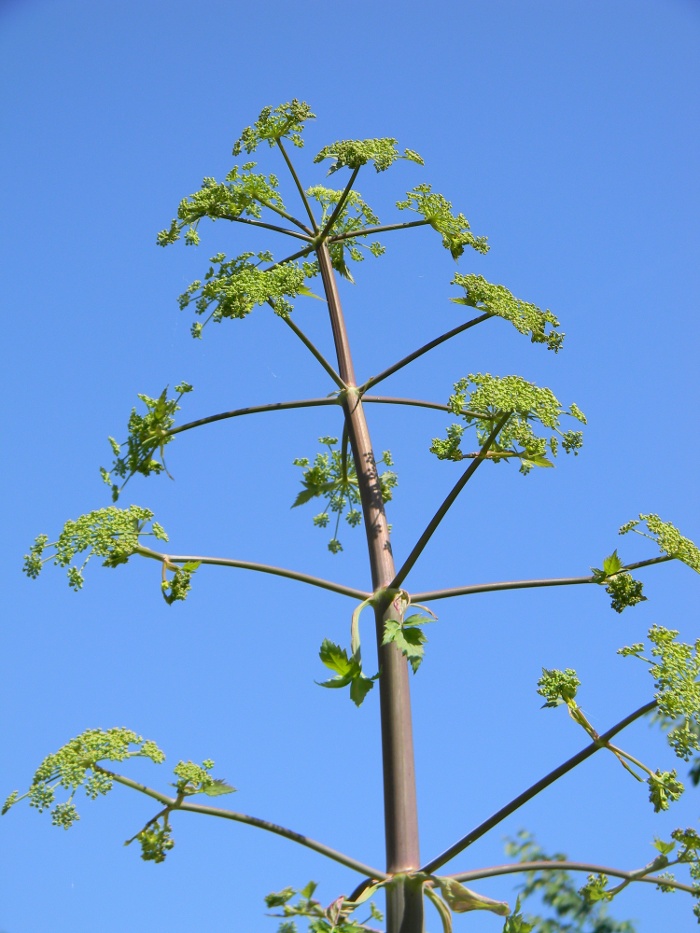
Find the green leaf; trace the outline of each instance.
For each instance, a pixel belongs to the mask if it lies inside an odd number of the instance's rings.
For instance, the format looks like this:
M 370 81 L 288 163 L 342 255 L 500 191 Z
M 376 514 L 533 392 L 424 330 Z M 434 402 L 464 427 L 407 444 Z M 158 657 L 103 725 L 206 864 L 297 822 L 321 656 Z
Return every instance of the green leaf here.
M 320 685 L 325 686 L 345 686 L 359 670 L 359 665 L 353 658 L 349 658 L 346 650 L 325 638 L 319 651 L 319 656 L 323 664 L 330 669 L 336 672 L 338 676 L 343 682 L 338 682 L 338 678 Z
M 313 298 L 325 302 L 325 299 L 323 297 L 312 292 L 306 285 L 303 285 L 298 288 L 298 294 L 302 296 L 307 297 Z
M 521 463 L 531 466 L 549 468 L 553 468 L 554 464 L 552 461 L 541 455 L 534 454 L 532 455 L 523 455 L 521 458 Z
M 609 557 L 605 558 L 603 565 L 603 571 L 607 577 L 620 571 L 623 565 L 618 555 L 617 550 L 615 550 Z
M 477 893 L 451 878 L 434 876 L 434 881 L 438 885 L 445 900 L 455 912 L 462 913 L 477 910 L 487 910 L 501 916 L 507 916 L 510 912 L 510 908 L 507 902 L 498 901 Z
M 201 792 L 210 797 L 215 797 L 229 794 L 235 792 L 236 789 L 221 779 L 214 779 L 212 783 L 202 788 Z

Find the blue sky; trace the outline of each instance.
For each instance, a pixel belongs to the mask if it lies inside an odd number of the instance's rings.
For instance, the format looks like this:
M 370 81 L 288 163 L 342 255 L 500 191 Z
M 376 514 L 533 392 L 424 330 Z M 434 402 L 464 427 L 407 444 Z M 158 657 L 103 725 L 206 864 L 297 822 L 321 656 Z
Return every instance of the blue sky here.
M 465 255 L 456 270 L 479 273 L 558 315 L 568 340 L 556 357 L 496 319 L 463 335 L 384 384 L 387 392 L 445 402 L 454 381 L 469 372 L 517 373 L 578 404 L 590 419 L 582 454 L 524 478 L 506 465 L 480 470 L 434 538 L 408 584 L 415 591 L 497 580 L 585 574 L 617 546 L 627 561 L 655 556 L 651 543 L 617 538 L 617 527 L 640 512 L 656 512 L 699 541 L 697 419 L 700 6 L 690 0 L 549 0 L 381 4 L 171 2 L 103 3 L 14 0 L 0 5 L 4 203 L 5 407 L 3 590 L 6 605 L 2 679 L 2 794 L 27 785 L 41 758 L 86 728 L 125 725 L 160 743 L 170 762 L 213 757 L 219 773 L 239 788 L 231 807 L 294 828 L 371 864 L 383 864 L 377 696 L 357 711 L 345 696 L 314 685 L 325 674 L 316 654 L 323 637 L 346 643 L 353 601 L 278 578 L 202 568 L 187 603 L 167 607 L 159 594 L 159 568 L 135 560 L 114 571 L 90 565 L 83 593 L 73 594 L 56 568 L 32 583 L 20 574 L 22 556 L 37 533 L 56 535 L 65 520 L 109 503 L 97 469 L 109 462 L 108 434 L 121 438 L 135 397 L 187 379 L 196 387 L 182 410 L 185 421 L 232 408 L 328 394 L 334 386 L 271 312 L 212 327 L 195 343 L 175 298 L 216 253 L 277 246 L 240 228 L 209 227 L 199 250 L 157 249 L 154 237 L 205 175 L 223 176 L 232 166 L 231 144 L 264 105 L 305 98 L 318 116 L 296 161 L 306 185 L 324 181 L 312 155 L 334 139 L 391 136 L 424 156 L 426 168 L 401 163 L 382 176 L 365 169 L 357 187 L 386 222 L 406 189 L 427 180 L 467 215 L 476 234 L 489 236 L 489 256 Z M 697 638 L 697 578 L 687 567 L 665 564 L 644 573 L 648 602 L 617 616 L 599 588 L 583 587 L 485 595 L 438 603 L 425 663 L 412 682 L 423 857 L 428 860 L 587 742 L 562 710 L 541 710 L 535 686 L 542 666 L 577 669 L 583 706 L 600 732 L 650 698 L 653 685 L 642 665 L 615 655 L 657 622 Z M 176 847 L 163 865 L 146 864 L 124 843 L 154 812 L 146 800 L 119 788 L 103 801 L 81 803 L 81 822 L 66 834 L 30 808 L 16 807 L 0 824 L 4 853 L 0 922 L 3 933 L 276 929 L 262 914 L 265 893 L 316 879 L 324 902 L 355 887 L 357 876 L 285 841 L 242 826 L 180 814 L 175 824 Z M 336 411 L 313 409 L 228 421 L 181 436 L 167 450 L 174 479 L 132 480 L 125 501 L 153 508 L 177 552 L 213 554 L 288 566 L 365 589 L 369 584 L 362 532 L 345 531 L 343 555 L 330 555 L 308 509 L 290 510 L 300 479 L 292 459 L 315 454 L 317 436 L 341 431 Z M 644 791 L 613 761 L 597 755 L 449 865 L 455 871 L 502 862 L 504 836 L 526 826 L 545 847 L 587 861 L 634 869 L 652 858 L 651 839 L 697 821 L 697 789 L 666 815 L 654 817 Z M 360 380 L 464 320 L 449 283 L 456 268 L 430 230 L 386 237 L 387 256 L 365 262 L 342 294 Z M 374 406 L 368 415 L 377 450 L 391 449 L 400 481 L 390 512 L 397 558 L 403 559 L 457 476 L 458 466 L 436 462 L 426 449 L 450 422 L 441 413 Z M 639 933 L 696 929 L 688 901 L 639 887 L 615 901 L 616 916 L 636 919 Z M 620 743 L 655 767 L 675 766 L 663 740 L 640 723 Z M 299 301 L 294 319 L 324 347 L 331 346 L 320 302 Z M 498 931 L 500 920 L 488 915 L 458 919 L 456 930 Z M 134 765 L 132 774 L 166 791 L 169 770 Z M 481 884 L 489 896 L 514 899 L 512 882 Z M 282 175 L 282 167 L 261 151 L 261 165 Z

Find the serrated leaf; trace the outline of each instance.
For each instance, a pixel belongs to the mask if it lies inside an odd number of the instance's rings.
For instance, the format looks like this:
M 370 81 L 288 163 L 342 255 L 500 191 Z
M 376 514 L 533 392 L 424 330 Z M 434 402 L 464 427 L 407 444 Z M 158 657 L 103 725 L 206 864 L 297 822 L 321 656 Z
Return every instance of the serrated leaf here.
M 332 492 L 335 484 L 332 481 L 327 483 L 306 487 L 299 493 L 291 508 L 295 508 L 308 502 L 312 499 Z
M 604 559 L 603 566 L 603 570 L 606 576 L 609 576 L 619 572 L 623 566 L 616 549 L 612 554 Z
M 312 292 L 307 286 L 303 285 L 297 288 L 298 294 L 307 297 L 313 298 L 322 301 L 326 301 L 323 297 Z
M 215 797 L 232 793 L 236 791 L 236 788 L 228 784 L 223 779 L 215 779 L 212 785 L 210 784 L 203 788 L 201 792 L 210 797 Z
M 319 651 L 319 656 L 323 664 L 335 672 L 342 677 L 352 676 L 353 672 L 358 670 L 359 666 L 353 658 L 348 658 L 346 650 L 325 638 Z
M 653 845 L 662 855 L 667 855 L 671 853 L 675 848 L 675 842 L 665 842 L 659 838 L 655 838 Z
M 554 464 L 544 456 L 540 455 L 533 455 L 529 456 L 523 456 L 521 459 L 522 462 L 534 466 L 548 468 L 553 468 Z
M 373 682 L 375 678 L 368 678 L 361 674 L 352 679 L 350 686 L 350 697 L 358 708 L 364 700 L 367 694 L 373 687 Z

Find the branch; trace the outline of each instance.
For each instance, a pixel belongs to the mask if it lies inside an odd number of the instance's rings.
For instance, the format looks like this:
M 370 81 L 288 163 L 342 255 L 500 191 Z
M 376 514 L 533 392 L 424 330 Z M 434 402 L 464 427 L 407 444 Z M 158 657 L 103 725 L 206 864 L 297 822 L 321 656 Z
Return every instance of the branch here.
M 268 404 L 243 408 L 217 414 L 193 421 L 167 431 L 169 437 L 200 426 L 248 414 L 262 413 L 267 412 L 337 404 L 341 403 L 339 396 L 335 396 Z
M 261 205 L 276 213 L 297 226 L 308 235 L 311 236 L 312 232 L 308 227 L 296 218 L 274 204 L 261 198 L 255 198 Z
M 341 390 L 347 387 L 342 379 L 311 341 L 292 320 L 290 315 L 286 315 L 281 318 L 302 342 L 317 360 L 335 383 Z
M 485 313 L 449 331 L 428 343 L 375 376 L 366 381 L 359 390 L 364 392 L 427 352 L 456 335 L 494 316 L 490 313 Z
M 522 862 L 489 867 L 448 876 L 461 883 L 509 874 L 534 871 L 557 871 L 561 870 L 576 871 L 592 874 L 604 874 L 609 876 L 621 878 L 629 882 L 640 881 L 649 883 L 666 885 L 692 894 L 696 892 L 695 888 L 677 881 L 655 876 L 649 876 L 648 872 L 657 870 L 656 860 L 643 868 L 635 871 L 628 871 L 595 864 L 562 860 L 545 860 L 541 861 Z M 675 862 L 668 864 L 679 864 Z
M 249 561 L 192 555 L 173 555 L 160 553 L 144 546 L 139 544 L 132 553 L 164 563 L 174 564 L 196 562 L 204 565 L 223 566 L 255 571 L 288 578 L 356 599 L 363 600 L 370 598 L 373 594 L 304 573 L 283 568 Z
M 599 583 L 594 576 L 581 577 L 557 578 L 498 582 L 430 591 L 412 594 L 412 599 L 416 601 L 425 602 L 456 596 L 515 589 Z M 624 565 L 618 572 L 620 573 L 651 565 L 669 561 L 675 559 L 668 556 L 662 556 Z
M 336 861 L 361 874 L 384 880 L 388 877 L 385 873 L 358 861 L 302 834 L 262 819 L 225 809 L 181 802 L 176 798 L 169 797 L 131 779 L 95 765 L 96 770 L 108 776 L 114 781 L 151 797 L 164 805 L 171 811 L 179 810 L 207 815 L 235 821 L 256 827 L 284 837 L 316 851 L 330 859 Z
M 433 534 L 461 491 L 479 466 L 486 459 L 486 454 L 510 416 L 509 412 L 499 420 L 481 448 L 479 457 L 473 461 L 442 503 L 397 574 L 389 585 L 388 589 L 399 589 Z
M 565 774 L 577 766 L 595 753 L 617 734 L 633 722 L 655 709 L 657 705 L 656 700 L 652 700 L 623 719 L 592 743 L 552 771 L 514 799 L 425 866 L 421 871 L 432 873 L 483 836 L 495 826 Z
M 275 262 L 264 270 L 267 272 L 284 264 L 292 262 L 297 259 L 306 256 L 313 251 L 313 245 L 311 245 L 299 251 L 286 257 L 282 260 Z
M 372 396 L 362 395 L 362 399 L 363 403 L 397 404 L 411 406 L 454 413 L 454 411 L 450 406 L 439 403 L 435 403 L 422 400 L 407 398 L 384 396 Z M 485 419 L 490 416 L 464 409 L 459 414 Z M 471 459 L 478 457 L 480 455 L 475 453 Z
M 314 233 L 318 233 L 318 226 L 302 185 L 294 167 L 283 145 L 281 137 L 276 141 L 282 154 L 299 193 L 311 223 Z
M 351 231 L 330 237 L 327 242 L 339 242 L 350 238 L 403 229 L 430 224 L 428 220 L 415 221 L 398 224 L 382 225 L 374 227 Z
M 349 180 L 344 189 L 334 209 L 317 238 L 318 245 L 323 242 L 332 226 L 340 214 L 346 202 L 360 169 L 360 165 L 353 170 Z
M 235 222 L 240 222 L 278 232 L 310 242 L 312 241 L 311 235 L 307 233 L 299 233 L 293 230 L 276 225 L 235 215 L 222 214 L 220 218 Z

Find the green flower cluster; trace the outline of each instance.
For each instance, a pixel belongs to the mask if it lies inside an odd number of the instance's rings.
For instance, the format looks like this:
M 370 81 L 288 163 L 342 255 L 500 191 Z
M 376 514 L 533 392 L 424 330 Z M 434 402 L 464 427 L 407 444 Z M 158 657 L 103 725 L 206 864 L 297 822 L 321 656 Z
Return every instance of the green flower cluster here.
M 242 150 L 251 153 L 256 150 L 259 144 L 265 140 L 271 147 L 282 138 L 289 138 L 294 145 L 299 148 L 303 147 L 303 140 L 301 135 L 306 121 L 315 119 L 315 115 L 305 102 L 294 99 L 275 108 L 269 107 L 263 108 L 255 124 L 244 129 L 240 137 L 234 145 L 232 152 L 234 156 L 239 155 Z
M 313 519 L 314 526 L 326 528 L 330 521 L 330 513 L 336 513 L 335 533 L 327 546 L 332 553 L 342 552 L 342 545 L 337 536 L 341 516 L 345 513 L 345 519 L 351 527 L 356 527 L 362 523 L 361 502 L 356 471 L 353 459 L 348 454 L 346 439 L 341 449 L 335 449 L 338 439 L 334 437 L 320 437 L 319 442 L 328 448 L 327 452 L 317 453 L 312 466 L 308 458 L 296 458 L 292 464 L 303 469 L 302 482 L 303 488 L 293 503 L 293 508 L 302 505 L 316 497 L 326 498 L 326 508 Z M 383 503 L 390 501 L 399 480 L 393 471 L 386 470 L 377 476 Z M 388 467 L 393 465 L 390 451 L 384 451 L 378 463 Z
M 290 262 L 261 270 L 260 264 L 273 261 L 270 252 L 246 252 L 228 261 L 222 252 L 210 258 L 211 264 L 203 280 L 195 280 L 178 298 L 180 309 L 186 309 L 194 299 L 195 313 L 199 316 L 212 309 L 203 324 L 199 322 L 192 325 L 191 334 L 199 339 L 205 324 L 212 320 L 218 323 L 226 318 L 241 319 L 248 315 L 254 307 L 268 303 L 273 304 L 275 311 L 282 316 L 288 315 L 294 309 L 287 298 L 309 293 L 304 284 L 307 274 L 314 274 L 314 269 Z M 250 261 L 253 256 L 258 262 Z
M 278 178 L 273 174 L 266 175 L 253 172 L 256 162 L 249 162 L 240 167 L 235 165 L 226 176 L 225 182 L 219 182 L 214 178 L 205 176 L 199 191 L 183 199 L 178 206 L 177 218 L 172 221 L 170 227 L 159 232 L 156 241 L 159 246 L 167 246 L 177 241 L 183 228 L 188 227 L 185 237 L 186 245 L 199 245 L 197 226 L 201 218 L 234 220 L 244 216 L 260 219 L 263 206 L 284 213 L 284 204 L 278 190 Z
M 340 211 L 333 221 L 327 243 L 333 268 L 349 281 L 354 281 L 347 264 L 346 256 L 357 262 L 361 261 L 365 258 L 363 248 L 376 258 L 385 252 L 385 247 L 376 240 L 366 245 L 363 238 L 367 235 L 346 236 L 371 226 L 379 224 L 379 219 L 357 191 L 353 190 L 347 192 Z M 344 192 L 320 186 L 312 186 L 306 192 L 307 196 L 314 200 L 321 206 L 322 214 L 319 225 L 323 230 L 332 217 Z M 319 266 L 314 262 L 309 265 L 315 272 Z
M 84 585 L 83 570 L 92 557 L 104 558 L 103 566 L 114 567 L 127 562 L 139 546 L 140 536 L 149 535 L 164 541 L 168 540 L 167 534 L 157 522 L 152 522 L 154 512 L 132 504 L 126 510 L 113 506 L 92 511 L 74 520 L 67 521 L 57 541 L 50 544 L 46 535 L 39 535 L 25 557 L 23 570 L 31 578 L 36 579 L 46 562 L 51 561 L 58 566 L 69 568 L 67 573 L 70 587 L 77 591 Z M 88 552 L 81 566 L 74 565 L 70 566 L 75 557 L 84 552 Z M 53 548 L 53 553 L 43 557 L 46 547 Z M 151 531 L 145 530 L 151 522 Z
M 683 536 L 673 524 L 661 520 L 657 514 L 640 514 L 639 519 L 628 522 L 620 528 L 619 534 L 623 535 L 633 531 L 656 542 L 660 550 L 668 556 L 681 561 L 700 574 L 700 550 L 693 541 Z M 649 533 L 638 530 L 639 524 L 645 524 Z
M 669 729 L 668 740 L 676 755 L 686 761 L 700 748 L 700 638 L 692 645 L 676 641 L 679 632 L 655 625 L 648 631 L 648 638 L 652 646 L 649 659 L 643 655 L 644 645 L 639 643 L 620 649 L 618 653 L 624 657 L 634 656 L 647 663 L 657 691 L 658 716 L 664 726 Z
M 522 334 L 530 334 L 532 343 L 544 343 L 556 353 L 562 346 L 565 335 L 557 331 L 560 322 L 551 311 L 541 309 L 535 305 L 518 299 L 504 286 L 489 283 L 480 275 L 457 273 L 451 282 L 465 289 L 465 297 L 450 299 L 455 303 L 465 305 L 509 321 Z
M 493 430 L 495 423 L 505 415 L 509 417 L 490 446 L 488 456 L 496 462 L 503 459 L 516 458 L 520 460 L 520 472 L 527 474 L 533 466 L 552 467 L 552 463 L 545 455 L 548 451 L 556 457 L 560 443 L 565 452 L 577 454 L 583 443 L 582 431 L 559 431 L 560 417 L 567 414 L 585 425 L 586 418 L 575 403 L 565 410 L 550 389 L 539 387 L 517 376 L 498 377 L 479 373 L 469 375 L 456 383 L 448 402 L 450 409 L 465 420 L 466 425 L 475 427 L 479 445 L 483 446 Z M 430 449 L 440 459 L 461 460 L 465 456 L 460 446 L 465 427 L 456 423 L 448 428 L 446 439 L 434 439 Z M 555 433 L 541 438 L 533 431 L 532 422 L 538 422 Z
M 382 138 L 380 139 L 350 140 L 339 141 L 323 148 L 314 159 L 314 163 L 319 163 L 325 159 L 330 158 L 334 160 L 329 170 L 329 175 L 344 167 L 355 170 L 369 162 L 373 163 L 377 172 L 385 171 L 398 159 L 405 159 L 423 165 L 424 161 L 417 153 L 409 149 L 405 149 L 402 156 L 397 147 L 397 140 L 392 138 Z
M 41 811 L 51 808 L 53 824 L 67 829 L 80 818 L 72 801 L 78 787 L 84 786 L 86 795 L 92 800 L 109 792 L 113 784 L 110 774 L 97 770 L 98 763 L 104 761 L 120 762 L 135 757 L 145 757 L 156 763 L 164 762 L 165 756 L 155 743 L 125 728 L 113 728 L 105 731 L 98 729 L 88 730 L 70 741 L 55 753 L 46 757 L 37 770 L 28 791 L 20 796 L 17 791 L 10 795 L 1 811 L 3 815 L 16 803 L 26 798 L 30 805 Z M 55 804 L 55 795 L 58 788 L 69 790 L 69 797 L 67 801 Z
M 112 487 L 112 501 L 117 501 L 121 490 L 131 476 L 137 473 L 147 476 L 164 472 L 168 473 L 164 458 L 164 446 L 173 440 L 169 432 L 173 425 L 175 413 L 181 409 L 179 403 L 183 395 L 193 391 L 193 387 L 184 382 L 175 386 L 176 398 L 169 399 L 167 386 L 158 398 L 152 398 L 144 394 L 139 394 L 138 398 L 146 405 L 146 414 L 141 414 L 133 407 L 128 423 L 129 434 L 126 442 L 126 453 L 122 454 L 123 444 L 119 444 L 112 436 L 108 439 L 116 459 L 110 471 L 100 468 L 103 481 Z M 113 476 L 124 480 L 120 488 L 113 480 Z M 160 452 L 160 461 L 153 458 L 156 449 Z
M 626 608 L 647 600 L 643 593 L 643 583 L 633 578 L 630 573 L 622 570 L 623 564 L 616 550 L 604 559 L 602 570 L 597 568 L 591 568 L 596 583 L 605 585 L 606 591 L 612 598 L 611 605 L 616 612 L 620 613 Z
M 452 204 L 440 194 L 432 192 L 431 184 L 420 184 L 407 193 L 405 200 L 397 202 L 396 207 L 401 210 L 409 210 L 420 214 L 442 236 L 442 245 L 449 250 L 455 261 L 463 254 L 465 246 L 469 246 L 481 253 L 489 252 L 486 237 L 477 237 L 471 232 L 469 223 L 463 214 L 452 214 Z

